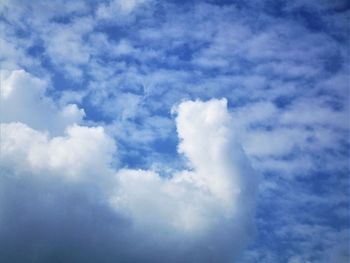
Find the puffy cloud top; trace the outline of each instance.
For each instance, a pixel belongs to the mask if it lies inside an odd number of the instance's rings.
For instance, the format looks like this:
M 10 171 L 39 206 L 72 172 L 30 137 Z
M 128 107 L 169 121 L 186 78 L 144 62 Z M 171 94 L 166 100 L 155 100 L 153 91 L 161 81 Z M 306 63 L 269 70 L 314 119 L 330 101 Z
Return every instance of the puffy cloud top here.
M 14 243 L 0 256 L 1 260 L 16 262 L 26 261 L 31 253 L 36 262 L 51 261 L 54 254 L 61 253 L 68 249 L 67 245 L 75 242 L 71 232 L 65 232 L 58 241 L 53 237 L 48 238 L 55 227 L 61 228 L 72 227 L 88 242 L 78 242 L 68 255 L 63 256 L 65 261 L 99 258 L 101 250 L 109 254 L 100 258 L 106 262 L 121 258 L 120 262 L 142 261 L 149 262 L 182 262 L 209 262 L 213 259 L 223 262 L 237 257 L 252 236 L 256 181 L 254 174 L 246 158 L 233 133 L 230 115 L 227 110 L 227 100 L 223 100 L 197 101 L 186 101 L 179 104 L 176 109 L 176 123 L 180 141 L 179 152 L 188 158 L 189 166 L 187 170 L 174 172 L 171 176 L 165 177 L 152 170 L 122 169 L 116 170 L 111 166 L 116 148 L 113 140 L 107 135 L 102 127 L 92 127 L 73 125 L 67 126 L 64 135 L 60 136 L 31 128 L 37 123 L 20 112 L 16 117 L 26 123 L 8 121 L 2 124 L 1 167 L 4 176 L 1 180 L 2 194 L 0 200 L 1 213 L 0 222 L 1 244 L 7 239 L 12 239 Z M 45 106 L 54 109 L 44 96 L 40 100 L 36 97 L 45 85 L 40 81 L 21 71 L 13 73 L 6 81 L 4 99 L 8 99 L 16 88 L 23 88 L 24 83 L 16 82 L 18 78 L 26 78 L 33 82 L 35 91 L 28 91 L 32 97 L 24 97 L 32 111 Z M 23 248 L 23 253 L 16 255 L 12 254 L 22 240 L 32 239 L 30 246 Z M 15 207 L 20 214 L 29 208 L 30 212 L 25 214 L 26 220 L 15 218 L 10 207 Z M 52 110 L 51 116 L 64 123 L 63 115 Z M 79 209 L 79 213 L 67 218 L 62 212 Z M 111 228 L 110 232 L 98 232 L 103 223 L 103 228 Z M 37 230 L 47 238 L 35 238 Z M 95 245 L 94 250 L 87 250 L 87 243 Z M 42 228 L 36 228 L 36 224 L 41 221 L 45 222 Z M 12 231 L 17 227 L 25 229 L 22 233 Z M 20 191 L 21 195 L 13 195 L 8 191 Z M 96 234 L 100 240 L 97 244 L 93 238 Z M 50 250 L 47 241 L 55 244 Z M 41 206 L 46 208 L 42 211 L 37 211 Z M 21 206 L 17 207 L 16 202 L 22 202 Z M 83 217 L 89 213 L 89 220 Z M 75 200 L 77 194 L 82 197 Z M 97 224 L 94 218 L 100 218 Z M 57 216 L 54 220 L 51 215 Z
M 85 115 L 84 110 L 80 109 L 74 104 L 70 104 L 60 107 L 51 99 L 46 94 L 49 85 L 48 81 L 37 78 L 23 70 L 16 70 L 8 72 L 4 71 L 1 76 L 1 86 L 2 90 L 0 100 L 1 107 L 0 121 L 6 123 L 18 121 L 26 124 L 35 129 L 43 131 L 50 131 L 51 133 L 58 134 L 62 133 L 66 126 L 75 123 L 79 123 Z

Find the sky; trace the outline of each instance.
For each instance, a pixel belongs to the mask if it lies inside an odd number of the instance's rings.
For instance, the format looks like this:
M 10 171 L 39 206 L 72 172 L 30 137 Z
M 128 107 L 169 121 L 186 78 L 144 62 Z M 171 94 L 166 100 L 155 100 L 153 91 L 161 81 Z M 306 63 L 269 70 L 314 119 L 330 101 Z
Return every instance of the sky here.
M 0 67 L 1 71 L 0 118 L 0 262 L 30 262 L 173 263 L 271 263 L 350 262 L 349 140 L 349 27 L 350 3 L 345 0 L 260 0 L 203 0 L 199 1 L 163 0 L 51 0 L 0 0 Z

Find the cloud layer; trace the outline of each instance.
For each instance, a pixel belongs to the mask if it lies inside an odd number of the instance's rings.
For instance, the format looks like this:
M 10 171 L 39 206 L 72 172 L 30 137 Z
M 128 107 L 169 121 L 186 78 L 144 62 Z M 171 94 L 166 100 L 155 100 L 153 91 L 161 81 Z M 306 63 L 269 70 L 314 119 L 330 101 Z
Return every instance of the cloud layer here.
M 253 235 L 253 222 L 256 193 L 256 178 L 247 158 L 234 135 L 231 117 L 227 110 L 227 101 L 223 99 L 206 101 L 185 101 L 176 106 L 176 124 L 180 141 L 178 151 L 188 159 L 188 170 L 178 171 L 167 177 L 163 176 L 152 170 L 140 170 L 123 168 L 116 170 L 111 166 L 116 148 L 114 142 L 101 127 L 89 127 L 76 124 L 68 125 L 63 135 L 58 136 L 48 132 L 33 129 L 31 120 L 24 119 L 26 123 L 21 122 L 22 115 L 13 116 L 12 122 L 2 123 L 1 152 L 1 187 L 0 206 L 1 260 L 15 262 L 59 262 L 63 261 L 106 262 L 129 262 L 133 261 L 152 262 L 210 262 L 214 259 L 223 262 L 237 257 Z M 18 82 L 6 79 L 5 91 L 11 92 L 19 86 Z M 37 80 L 26 87 L 29 94 L 36 91 L 41 81 Z M 29 109 L 41 107 L 39 103 L 28 104 Z M 56 113 L 52 122 L 59 121 L 62 116 Z M 27 73 L 15 72 L 10 75 L 19 74 L 31 79 Z M 39 100 L 38 92 L 28 99 Z M 66 116 L 68 124 L 71 116 Z M 46 101 L 43 96 L 40 101 Z
M 1 148 L 0 195 L 4 207 L 2 229 L 10 228 L 0 246 L 7 249 L 1 254 L 9 259 L 15 248 L 24 250 L 27 258 L 44 258 L 57 248 L 66 248 L 64 239 L 74 248 L 74 253 L 62 252 L 60 257 L 95 261 L 103 255 L 133 260 L 132 255 L 136 257 L 167 259 L 177 252 L 185 258 L 200 258 L 210 254 L 219 261 L 240 250 L 235 236 L 220 232 L 218 225 L 227 226 L 227 233 L 240 233 L 243 247 L 248 236 L 251 214 L 256 200 L 256 238 L 237 262 L 349 262 L 349 151 L 349 39 L 348 20 L 350 9 L 348 1 L 308 1 L 256 0 L 239 1 L 217 0 L 187 1 L 158 0 L 44 1 L 2 0 L 0 4 L 0 50 L 1 86 L 0 104 L 1 138 Z M 249 162 L 261 179 L 257 188 L 251 172 Z M 82 253 L 74 244 L 80 244 L 92 253 Z M 41 233 L 35 225 L 46 225 L 42 222 L 49 222 Z M 153 231 L 152 221 L 163 231 Z M 19 221 L 18 212 L 26 215 Z

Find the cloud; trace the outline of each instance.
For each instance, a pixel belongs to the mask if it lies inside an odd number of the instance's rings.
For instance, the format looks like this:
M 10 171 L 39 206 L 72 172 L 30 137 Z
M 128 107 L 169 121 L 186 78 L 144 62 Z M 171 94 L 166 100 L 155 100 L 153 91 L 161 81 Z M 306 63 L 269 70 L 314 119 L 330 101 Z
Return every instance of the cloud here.
M 70 180 L 84 179 L 90 175 L 97 176 L 106 174 L 108 169 L 108 164 L 112 161 L 111 156 L 114 151 L 114 141 L 105 134 L 102 127 L 91 128 L 82 126 L 74 125 L 67 128 L 65 136 L 50 138 L 48 134 L 34 130 L 22 123 L 17 122 L 15 123 L 2 124 L 2 157 L 1 159 L 2 165 L 9 169 L 14 166 L 19 171 L 37 174 L 40 176 L 48 176 L 58 174 Z
M 180 140 L 179 152 L 188 158 L 190 169 L 176 172 L 169 177 L 164 177 L 151 170 L 115 169 L 112 165 L 115 148 L 113 140 L 100 127 L 68 126 L 63 136 L 56 136 L 33 129 L 25 124 L 17 122 L 2 124 L 1 166 L 2 174 L 0 203 L 1 211 L 0 222 L 1 244 L 11 239 L 11 245 L 2 246 L 1 260 L 40 262 L 63 260 L 67 261 L 86 260 L 91 263 L 98 258 L 103 262 L 109 262 L 117 259 L 121 262 L 141 261 L 146 262 L 196 262 L 209 262 L 213 259 L 223 262 L 237 257 L 253 235 L 253 225 L 256 185 L 255 175 L 233 133 L 230 115 L 227 110 L 227 101 L 223 100 L 197 101 L 184 101 L 173 110 L 177 112 L 176 123 Z M 64 229 L 59 234 L 55 229 Z M 23 252 L 14 253 L 18 248 Z
M 101 4 L 98 9 L 97 11 L 97 15 L 105 18 L 106 17 L 112 18 L 115 15 L 119 13 L 126 14 L 130 14 L 133 10 L 137 8 L 138 4 L 139 5 L 146 1 L 145 0 L 141 0 L 121 1 L 118 0 L 114 1 L 109 1 L 108 4 Z
M 84 39 L 87 35 L 93 31 L 94 23 L 91 17 L 80 17 L 73 20 L 70 24 L 53 23 L 41 30 L 46 53 L 48 57 L 54 65 L 64 71 L 73 80 L 78 81 L 82 81 L 83 73 L 80 67 L 87 64 L 89 61 L 92 53 L 92 49 Z
M 131 22 L 135 19 L 135 12 L 142 6 L 152 1 L 149 0 L 114 0 L 110 1 L 107 1 L 107 3 L 103 3 L 99 5 L 96 12 L 96 16 L 98 20 L 111 23 L 123 24 Z
M 85 115 L 84 110 L 80 109 L 74 104 L 68 104 L 61 107 L 56 104 L 50 97 L 46 96 L 46 92 L 48 91 L 49 83 L 48 81 L 35 77 L 23 70 L 15 70 L 10 72 L 2 71 L 1 79 L 2 83 L 1 102 L 1 110 L 0 121 L 6 123 L 19 121 L 26 124 L 35 129 L 43 131 L 47 130 L 55 134 L 62 133 L 66 126 L 75 123 L 79 123 Z
M 1 96 L 0 117 L 4 125 L 13 125 L 11 133 L 24 136 L 40 160 L 29 158 L 36 168 L 24 156 L 30 153 L 15 148 L 24 165 L 8 164 L 34 175 L 33 169 L 52 176 L 21 177 L 29 180 L 6 181 L 3 192 L 17 204 L 17 195 L 23 191 L 24 207 L 45 207 L 59 218 L 57 226 L 67 229 L 78 229 L 77 223 L 104 232 L 97 238 L 85 231 L 73 237 L 66 231 L 61 240 L 86 240 L 84 248 L 99 247 L 96 257 L 74 253 L 74 261 L 99 261 L 98 253 L 116 255 L 120 258 L 130 258 L 131 252 L 120 252 L 134 242 L 135 256 L 148 254 L 142 260 L 158 256 L 165 261 L 169 242 L 179 248 L 178 235 L 157 247 L 158 238 L 146 245 L 135 241 L 140 235 L 134 228 L 142 229 L 155 218 L 150 215 L 144 220 L 137 220 L 142 210 L 137 194 L 125 197 L 133 204 L 127 208 L 121 203 L 110 208 L 110 201 L 118 198 L 118 183 L 127 189 L 137 186 L 141 194 L 155 209 L 159 225 L 165 230 L 171 227 L 164 221 L 174 213 L 155 200 L 154 195 L 145 193 L 138 180 L 140 176 L 150 188 L 164 189 L 159 195 L 173 205 L 183 209 L 171 196 L 173 189 L 187 188 L 173 180 L 183 173 L 192 178 L 188 190 L 184 190 L 182 197 L 191 196 L 198 206 L 191 216 L 195 219 L 202 213 L 208 213 L 208 218 L 195 232 L 200 233 L 202 228 L 215 229 L 210 212 L 214 206 L 200 197 L 200 191 L 192 185 L 203 177 L 210 181 L 210 174 L 231 169 L 224 160 L 220 159 L 221 170 L 205 161 L 214 152 L 235 156 L 239 152 L 200 146 L 210 138 L 216 143 L 211 129 L 185 117 L 177 124 L 181 154 L 176 155 L 177 132 L 169 109 L 179 101 L 192 100 L 194 104 L 184 102 L 199 118 L 205 110 L 197 100 L 209 101 L 213 98 L 225 97 L 232 116 L 228 130 L 234 130 L 233 142 L 239 142 L 251 163 L 261 176 L 258 198 L 258 234 L 254 246 L 245 253 L 252 256 L 242 262 L 285 262 L 289 260 L 332 261 L 345 261 L 348 256 L 343 250 L 350 242 L 339 233 L 349 229 L 348 173 L 349 169 L 348 32 L 347 28 L 349 11 L 346 1 L 316 1 L 285 3 L 281 1 L 239 1 L 228 3 L 221 1 L 101 1 L 41 1 L 3 0 L 0 4 L 0 11 L 3 19 L 0 23 L 1 67 L 4 80 L 11 83 L 8 97 Z M 112 137 L 118 146 L 117 157 L 113 158 L 113 169 L 101 160 L 95 151 L 96 160 L 72 150 L 77 145 L 90 145 L 77 139 L 84 133 L 98 151 L 109 151 L 93 140 L 100 130 L 94 126 L 104 127 L 101 138 Z M 320 225 L 335 235 L 327 246 L 317 246 L 317 241 L 323 237 L 322 231 L 313 232 L 316 239 L 296 231 L 294 235 L 277 235 L 282 226 L 291 229 L 299 225 Z M 44 202 L 46 196 L 61 196 L 70 205 L 56 205 L 74 216 L 60 216 Z M 100 169 L 105 169 L 101 187 L 83 181 Z M 192 135 L 185 129 L 180 133 L 179 125 L 194 123 L 204 136 Z M 55 140 L 64 146 L 56 169 L 49 157 L 59 155 L 53 148 Z M 105 251 L 97 244 L 103 238 L 122 247 L 117 253 L 105 242 Z M 75 167 L 75 154 L 85 160 L 84 165 L 70 174 L 68 167 Z M 58 234 L 48 231 L 44 239 L 55 244 Z M 50 178 L 52 187 L 40 188 L 43 178 Z M 98 210 L 102 218 L 94 224 L 95 216 L 86 216 Z M 220 188 L 227 178 L 222 176 L 216 187 Z M 41 258 L 51 249 L 43 245 Z M 338 199 L 332 196 L 336 193 L 348 193 Z M 206 250 L 206 238 L 198 251 Z M 83 196 L 88 202 L 73 202 Z M 82 220 L 79 211 L 84 211 L 86 221 Z M 322 197 L 322 202 L 315 202 L 315 196 Z M 222 108 L 211 105 L 218 113 Z M 65 181 L 73 177 L 74 184 Z M 115 232 L 125 233 L 116 238 Z M 117 224 L 109 224 L 111 217 Z M 28 73 L 15 71 L 22 68 Z M 122 169 L 114 168 L 118 162 Z M 327 255 L 331 249 L 334 257 Z M 39 251 L 35 244 L 32 251 Z M 308 250 L 302 247 L 308 242 Z M 90 161 L 95 167 L 87 166 Z M 188 194 L 191 188 L 195 194 Z
M 176 122 L 180 140 L 179 151 L 188 158 L 193 170 L 178 172 L 169 179 L 165 179 L 153 172 L 137 170 L 123 170 L 119 172 L 119 179 L 120 191 L 125 193 L 125 197 L 117 197 L 116 205 L 125 203 L 129 212 L 136 217 L 137 221 L 141 224 L 152 225 L 155 219 L 159 226 L 181 232 L 199 232 L 221 224 L 221 221 L 227 221 L 234 220 L 242 210 L 240 198 L 245 199 L 244 206 L 250 210 L 249 199 L 254 200 L 255 179 L 254 174 L 249 165 L 240 146 L 235 142 L 230 125 L 230 118 L 226 108 L 226 100 L 213 100 L 205 103 L 197 101 L 181 103 L 177 109 L 178 115 Z M 145 217 L 145 212 L 155 207 L 155 211 Z M 244 222 L 231 223 L 236 226 Z

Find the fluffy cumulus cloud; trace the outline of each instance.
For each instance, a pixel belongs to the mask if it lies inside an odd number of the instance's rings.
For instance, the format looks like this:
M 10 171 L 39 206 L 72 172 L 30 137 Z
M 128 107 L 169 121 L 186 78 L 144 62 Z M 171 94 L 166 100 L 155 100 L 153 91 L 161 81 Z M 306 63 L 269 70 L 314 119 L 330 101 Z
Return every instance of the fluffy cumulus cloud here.
M 218 229 L 221 224 L 229 227 L 221 233 L 222 239 L 236 236 L 235 232 L 229 231 L 228 237 L 224 233 L 232 227 L 238 231 L 249 228 L 255 196 L 255 181 L 254 174 L 242 150 L 233 137 L 229 115 L 226 108 L 226 100 L 214 100 L 209 102 L 191 101 L 181 103 L 178 108 L 177 127 L 180 140 L 179 151 L 187 157 L 190 163 L 191 170 L 185 170 L 174 174 L 169 178 L 163 178 L 154 172 L 150 171 L 123 169 L 118 172 L 116 176 L 118 184 L 113 204 L 118 208 L 119 206 L 135 218 L 135 224 L 151 229 L 155 223 L 168 234 L 169 230 L 180 235 L 198 238 L 205 235 L 213 229 Z M 211 244 L 214 253 L 220 253 L 221 242 Z M 154 211 L 148 215 L 147 211 Z M 246 228 L 240 224 L 247 224 Z
M 346 0 L 328 1 L 244 1 L 206 0 L 199 1 L 119 0 L 85 1 L 2 0 L 0 4 L 0 61 L 1 75 L 0 110 L 1 134 L 0 147 L 0 261 L 13 262 L 220 262 L 349 262 L 349 256 L 349 92 L 349 47 L 348 22 L 350 7 Z
M 114 149 L 114 143 L 104 132 L 102 127 L 92 128 L 82 126 L 74 125 L 67 128 L 65 136 L 49 138 L 48 134 L 34 130 L 23 123 L 15 122 L 14 123 L 2 124 L 2 164 L 9 169 L 13 166 L 16 166 L 16 170 L 23 173 L 48 174 L 47 176 L 57 174 L 63 176 L 68 180 L 74 181 L 79 179 L 87 179 L 91 175 L 99 175 L 103 176 L 107 170 L 108 164 L 111 160 L 111 155 Z
M 63 132 L 66 126 L 75 123 L 79 123 L 83 118 L 85 114 L 83 109 L 79 109 L 76 104 L 69 104 L 61 107 L 50 98 L 45 95 L 49 85 L 48 81 L 35 77 L 23 70 L 16 70 L 12 71 L 2 71 L 1 78 L 1 97 L 0 95 L 1 110 L 0 121 L 6 123 L 16 121 L 22 122 L 34 128 L 42 131 L 47 130 L 51 132 L 58 133 Z
M 176 124 L 180 141 L 179 150 L 189 160 L 188 169 L 176 172 L 167 178 L 152 170 L 116 169 L 111 166 L 116 149 L 114 141 L 101 127 L 89 127 L 71 123 L 71 116 L 52 111 L 53 107 L 41 91 L 46 83 L 22 71 L 14 71 L 5 81 L 3 92 L 4 99 L 11 98 L 19 103 L 25 94 L 12 91 L 26 83 L 26 110 L 49 112 L 52 123 L 67 121 L 65 130 L 60 136 L 47 130 L 39 130 L 34 121 L 20 112 L 1 124 L 1 187 L 0 206 L 1 260 L 15 262 L 49 262 L 74 261 L 131 262 L 135 261 L 152 262 L 207 262 L 214 260 L 225 261 L 236 258 L 254 234 L 253 227 L 256 181 L 255 175 L 241 147 L 235 138 L 226 100 L 194 101 L 185 101 L 176 106 Z

